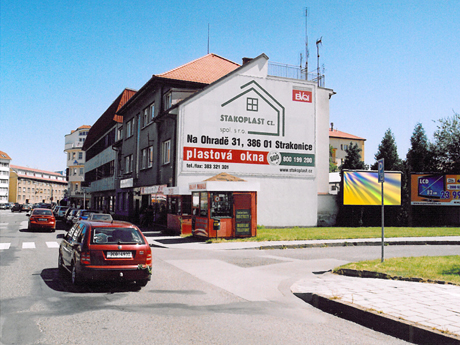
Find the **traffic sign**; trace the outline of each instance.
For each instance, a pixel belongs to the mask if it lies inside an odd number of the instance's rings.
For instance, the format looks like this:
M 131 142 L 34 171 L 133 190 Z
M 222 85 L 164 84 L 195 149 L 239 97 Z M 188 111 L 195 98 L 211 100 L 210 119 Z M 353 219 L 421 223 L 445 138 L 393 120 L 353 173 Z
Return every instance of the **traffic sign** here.
M 378 160 L 378 182 L 380 183 L 384 182 L 385 178 L 384 167 L 384 158 L 382 158 Z

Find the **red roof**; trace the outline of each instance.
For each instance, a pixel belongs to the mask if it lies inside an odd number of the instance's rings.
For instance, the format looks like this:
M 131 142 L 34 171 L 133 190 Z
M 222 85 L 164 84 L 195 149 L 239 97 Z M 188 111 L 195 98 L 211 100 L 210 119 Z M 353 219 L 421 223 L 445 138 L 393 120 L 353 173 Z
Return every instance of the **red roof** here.
M 10 168 L 13 169 L 22 170 L 32 172 L 36 172 L 50 175 L 54 176 L 65 177 L 65 175 L 63 175 L 60 173 L 47 171 L 43 170 L 35 169 L 27 167 L 18 166 L 14 165 L 10 165 Z
M 10 156 L 4 152 L 2 151 L 0 151 L 0 159 L 3 159 L 12 160 Z
M 123 122 L 123 117 L 115 113 L 137 92 L 134 90 L 128 89 L 124 89 L 123 91 L 113 102 L 94 124 L 89 131 L 82 149 L 86 150 L 98 140 L 100 139 L 101 135 L 114 125 L 116 122 L 121 123 Z
M 329 137 L 331 138 L 348 139 L 361 140 L 365 141 L 366 139 L 350 134 L 334 129 L 332 131 L 329 127 Z
M 164 73 L 157 75 L 159 77 L 180 80 L 203 83 L 209 84 L 221 78 L 241 66 L 240 65 L 215 54 L 207 54 L 207 55 Z

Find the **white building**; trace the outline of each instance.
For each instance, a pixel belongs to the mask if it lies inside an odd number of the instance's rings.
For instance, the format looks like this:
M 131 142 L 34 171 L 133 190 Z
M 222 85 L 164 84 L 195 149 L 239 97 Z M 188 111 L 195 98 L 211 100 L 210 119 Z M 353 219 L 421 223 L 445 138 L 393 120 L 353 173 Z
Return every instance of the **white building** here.
M 84 166 L 85 164 L 85 153 L 82 148 L 91 126 L 83 125 L 65 136 L 65 149 L 64 151 L 67 155 L 67 172 L 68 186 L 67 197 L 72 204 L 79 205 L 83 205 L 84 192 L 82 189 L 82 183 L 84 182 L 85 172 Z
M 329 194 L 329 99 L 334 94 L 333 90 L 318 86 L 316 82 L 270 75 L 268 57 L 262 54 L 172 107 L 168 114 L 177 115 L 177 137 L 175 169 L 177 186 L 186 186 L 190 183 L 202 181 L 221 172 L 226 172 L 252 182 L 260 183 L 257 201 L 257 214 L 258 224 L 272 227 L 299 226 L 316 226 L 322 206 L 328 204 L 318 199 Z
M 0 204 L 5 204 L 9 202 L 9 185 L 10 167 L 10 163 L 11 159 L 8 154 L 2 151 L 0 151 Z

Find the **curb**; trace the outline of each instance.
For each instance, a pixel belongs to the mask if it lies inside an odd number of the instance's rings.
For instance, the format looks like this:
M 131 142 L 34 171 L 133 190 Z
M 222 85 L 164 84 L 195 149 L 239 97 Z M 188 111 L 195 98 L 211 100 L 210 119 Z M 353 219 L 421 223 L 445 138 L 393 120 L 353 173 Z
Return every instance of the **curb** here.
M 426 279 L 414 277 L 410 278 L 409 277 L 395 276 L 383 273 L 373 271 L 361 270 L 350 269 L 340 268 L 341 269 L 334 270 L 333 273 L 336 274 L 355 277 L 364 278 L 372 278 L 392 280 L 396 280 L 414 282 L 432 283 L 436 284 L 447 285 L 451 285 L 460 286 L 460 284 L 438 280 Z
M 292 249 L 311 248 L 334 247 L 373 246 L 381 246 L 381 241 L 365 241 L 361 242 L 353 241 L 346 241 L 342 242 L 333 242 L 329 243 L 325 242 L 317 243 L 309 243 L 289 245 L 290 244 L 276 245 L 265 245 L 250 249 L 255 249 L 257 248 L 261 250 L 278 249 Z M 460 245 L 460 241 L 432 240 L 416 240 L 412 241 L 408 240 L 402 241 L 386 241 L 384 245 Z
M 460 344 L 460 337 L 423 326 L 413 322 L 380 313 L 343 301 L 336 299 L 330 299 L 319 294 L 307 293 L 294 293 L 295 296 L 323 311 L 382 333 L 407 341 L 417 344 Z

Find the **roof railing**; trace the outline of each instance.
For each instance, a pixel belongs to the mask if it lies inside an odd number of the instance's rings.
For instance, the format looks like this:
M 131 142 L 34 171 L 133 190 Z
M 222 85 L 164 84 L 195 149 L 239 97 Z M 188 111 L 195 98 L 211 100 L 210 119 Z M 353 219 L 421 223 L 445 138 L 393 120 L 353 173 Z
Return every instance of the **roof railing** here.
M 323 74 L 319 74 L 315 72 L 310 72 L 306 73 L 306 70 L 298 66 L 274 62 L 268 62 L 268 75 L 287 78 L 294 79 L 311 81 L 317 83 L 319 87 L 324 87 L 325 83 L 325 77 Z

